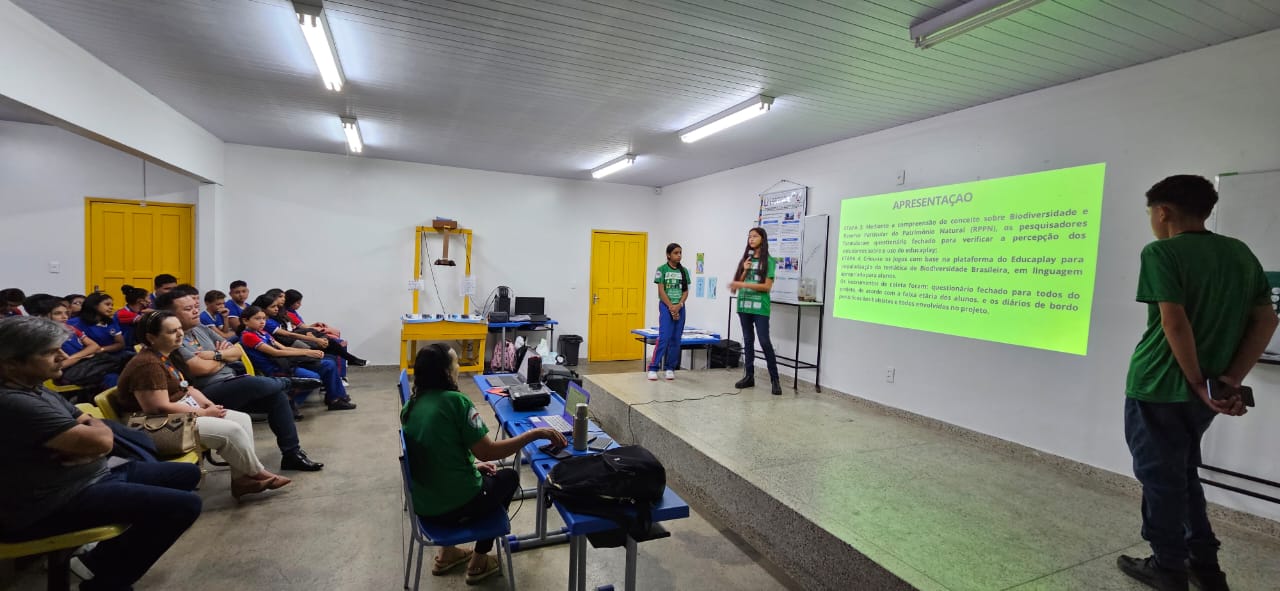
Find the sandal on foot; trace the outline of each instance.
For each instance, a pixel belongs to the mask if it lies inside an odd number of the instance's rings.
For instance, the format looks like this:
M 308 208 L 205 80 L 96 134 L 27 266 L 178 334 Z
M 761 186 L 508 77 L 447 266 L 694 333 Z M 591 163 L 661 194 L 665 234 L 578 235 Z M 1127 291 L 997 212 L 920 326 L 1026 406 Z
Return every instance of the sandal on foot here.
M 500 573 L 500 567 L 497 559 L 491 556 L 485 555 L 485 565 L 484 569 L 478 572 L 474 572 L 468 569 L 465 581 L 467 585 L 475 585 L 492 576 Z
M 437 555 L 433 560 L 433 567 L 431 573 L 435 576 L 441 576 L 446 574 L 458 566 L 467 563 L 473 555 L 473 551 L 467 550 L 462 553 L 459 557 L 446 563 L 441 561 Z

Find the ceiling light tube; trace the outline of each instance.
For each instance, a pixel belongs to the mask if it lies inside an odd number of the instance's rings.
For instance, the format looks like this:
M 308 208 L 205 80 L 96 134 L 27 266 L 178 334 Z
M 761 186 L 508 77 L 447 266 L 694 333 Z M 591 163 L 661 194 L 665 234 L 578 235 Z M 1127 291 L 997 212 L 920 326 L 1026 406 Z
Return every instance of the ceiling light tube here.
M 598 179 L 609 175 L 631 166 L 635 160 L 635 154 L 626 154 L 618 158 L 612 160 L 596 168 L 591 170 L 592 177 Z
M 308 46 L 326 87 L 331 90 L 340 91 L 346 82 L 322 5 L 317 1 L 294 0 L 294 5 L 297 18 Z
M 340 118 L 350 152 L 357 154 L 361 153 L 363 149 L 363 144 L 358 122 L 355 117 L 342 117 Z
M 1037 4 L 1044 0 L 972 0 L 942 14 L 910 27 L 909 32 L 917 48 L 926 49 Z
M 768 112 L 774 100 L 772 96 L 759 95 L 678 132 L 682 142 L 691 143 L 708 136 Z

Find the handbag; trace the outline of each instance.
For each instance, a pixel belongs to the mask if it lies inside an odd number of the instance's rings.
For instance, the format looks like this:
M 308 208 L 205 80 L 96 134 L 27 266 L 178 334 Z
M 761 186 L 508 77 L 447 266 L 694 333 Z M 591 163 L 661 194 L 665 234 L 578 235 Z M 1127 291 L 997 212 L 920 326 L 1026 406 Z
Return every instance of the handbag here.
M 133 429 L 141 430 L 151 437 L 158 455 L 162 457 L 174 457 L 184 455 L 196 449 L 199 441 L 199 434 L 195 412 L 149 415 L 141 413 L 135 413 L 128 418 L 128 426 Z

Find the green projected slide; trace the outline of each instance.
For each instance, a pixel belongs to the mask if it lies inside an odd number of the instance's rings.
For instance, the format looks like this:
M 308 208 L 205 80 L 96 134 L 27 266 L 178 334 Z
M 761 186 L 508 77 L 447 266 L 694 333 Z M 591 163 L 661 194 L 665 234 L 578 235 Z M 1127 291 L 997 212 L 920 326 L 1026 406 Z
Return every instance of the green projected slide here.
M 844 200 L 841 206 L 834 309 L 835 317 L 1081 355 L 1086 355 L 1095 275 L 1105 163 Z

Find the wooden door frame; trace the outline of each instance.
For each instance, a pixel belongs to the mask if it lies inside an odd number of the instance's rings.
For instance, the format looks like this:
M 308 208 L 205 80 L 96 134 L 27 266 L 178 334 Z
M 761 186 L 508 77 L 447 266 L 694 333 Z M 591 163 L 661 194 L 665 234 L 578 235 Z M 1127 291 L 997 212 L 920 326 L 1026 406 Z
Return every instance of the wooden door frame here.
M 91 209 L 94 203 L 133 205 L 141 206 L 150 205 L 183 208 L 191 210 L 190 221 L 190 234 L 192 238 L 191 248 L 193 281 L 197 266 L 196 255 L 196 213 L 195 204 L 163 202 L 87 196 L 84 200 L 84 251 L 85 293 L 92 293 L 93 283 L 91 261 L 91 242 L 90 238 L 92 230 Z
M 596 234 L 615 234 L 641 236 L 644 240 L 642 251 L 644 252 L 645 262 L 642 269 L 648 269 L 647 257 L 648 253 L 648 231 L 618 230 L 591 228 L 591 245 L 589 249 L 592 259 L 588 263 L 589 275 L 589 293 L 593 284 L 591 276 L 594 265 L 594 238 Z M 588 347 L 584 357 L 591 362 L 590 350 L 592 323 L 594 313 L 590 299 L 594 294 L 588 293 L 589 314 L 587 331 Z M 642 319 L 647 313 L 647 285 L 644 280 L 646 273 L 642 272 L 640 286 Z M 642 350 L 642 359 L 644 354 Z

